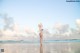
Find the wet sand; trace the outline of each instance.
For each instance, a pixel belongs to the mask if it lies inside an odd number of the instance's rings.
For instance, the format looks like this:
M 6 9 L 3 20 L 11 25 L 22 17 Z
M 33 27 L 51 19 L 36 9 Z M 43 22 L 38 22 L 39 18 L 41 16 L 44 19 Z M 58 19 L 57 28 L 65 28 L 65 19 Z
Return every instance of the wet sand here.
M 56 42 L 52 43 L 43 43 L 43 53 L 80 53 L 80 42 L 70 42 L 72 43 L 68 42 Z M 2 53 L 40 53 L 40 47 L 39 43 L 4 43 L 6 44 L 2 43 L 0 45 L 0 49 L 4 49 L 4 52 Z

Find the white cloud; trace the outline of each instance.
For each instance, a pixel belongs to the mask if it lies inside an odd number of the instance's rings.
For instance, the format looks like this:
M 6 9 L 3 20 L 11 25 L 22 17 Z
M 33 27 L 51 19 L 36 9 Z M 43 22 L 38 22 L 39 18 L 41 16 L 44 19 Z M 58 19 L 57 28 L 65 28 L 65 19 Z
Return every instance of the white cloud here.
M 76 21 L 77 27 L 79 27 L 80 29 L 80 19 L 77 19 Z
M 54 30 L 55 28 L 58 34 L 59 32 L 59 34 L 67 32 L 69 28 L 69 25 L 67 24 L 56 23 L 54 27 Z
M 1 30 L 1 31 L 3 34 L 3 39 L 12 39 L 21 40 L 21 39 L 23 40 L 28 39 L 26 40 L 30 40 L 34 39 L 32 40 L 39 39 L 39 35 L 35 33 L 35 30 L 34 32 L 33 28 L 27 26 L 22 29 L 20 28 L 18 24 L 16 24 L 13 26 L 14 30 L 13 31 L 9 29 L 5 30 Z M 78 32 L 77 34 L 78 30 L 74 29 L 76 30 L 72 30 L 69 26 L 70 25 L 66 24 L 57 23 L 54 25 L 54 29 L 53 30 L 55 29 L 60 33 L 58 34 L 59 33 L 51 34 L 48 29 L 44 29 L 43 32 L 43 37 L 45 40 L 52 39 L 63 39 L 72 38 L 76 38 L 74 37 L 79 38 L 80 37 L 79 34 Z M 77 19 L 76 22 L 77 26 L 80 26 L 80 19 Z M 75 35 L 76 33 L 76 37 Z M 80 32 L 80 31 L 79 30 L 79 32 Z M 16 36 L 15 37 L 15 35 L 16 35 Z M 59 35 L 59 36 L 58 37 L 58 35 Z

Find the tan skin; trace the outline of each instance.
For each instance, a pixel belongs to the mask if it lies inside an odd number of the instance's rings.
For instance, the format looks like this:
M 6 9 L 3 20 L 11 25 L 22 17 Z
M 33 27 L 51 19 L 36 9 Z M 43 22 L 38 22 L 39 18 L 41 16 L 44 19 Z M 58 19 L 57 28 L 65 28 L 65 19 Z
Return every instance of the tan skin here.
M 39 28 L 40 34 L 39 32 L 40 40 L 40 53 L 43 53 L 43 47 L 42 43 L 43 39 L 43 33 L 42 24 L 37 25 L 39 26 Z

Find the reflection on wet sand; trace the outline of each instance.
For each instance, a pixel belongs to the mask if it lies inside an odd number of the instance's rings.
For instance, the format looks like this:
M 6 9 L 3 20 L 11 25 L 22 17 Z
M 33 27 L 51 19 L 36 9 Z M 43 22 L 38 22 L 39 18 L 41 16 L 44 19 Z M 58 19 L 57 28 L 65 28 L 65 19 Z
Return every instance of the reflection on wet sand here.
M 44 49 L 43 53 L 80 53 L 80 43 L 76 42 L 78 43 L 63 43 L 58 42 L 54 43 L 43 43 L 43 51 Z M 4 53 L 40 53 L 40 50 L 39 45 L 40 47 L 39 43 L 20 43 L 22 44 L 18 43 L 12 43 L 14 44 L 9 43 L 11 44 L 0 44 L 0 48 L 3 48 L 4 49 Z

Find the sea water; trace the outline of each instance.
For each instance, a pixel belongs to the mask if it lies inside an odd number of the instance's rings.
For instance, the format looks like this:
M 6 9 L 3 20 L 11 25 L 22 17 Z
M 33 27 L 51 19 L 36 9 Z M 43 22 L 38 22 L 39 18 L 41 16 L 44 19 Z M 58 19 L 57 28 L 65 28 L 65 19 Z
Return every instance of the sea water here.
M 73 39 L 75 40 L 51 40 L 43 41 L 43 53 L 80 53 L 80 40 Z M 40 45 L 39 41 L 33 41 L 35 42 L 30 41 L 32 42 L 28 41 L 22 41 L 21 39 L 21 41 L 7 40 L 5 41 L 0 41 L 0 49 L 1 49 L 5 50 L 2 52 L 1 50 L 0 53 L 40 53 Z

